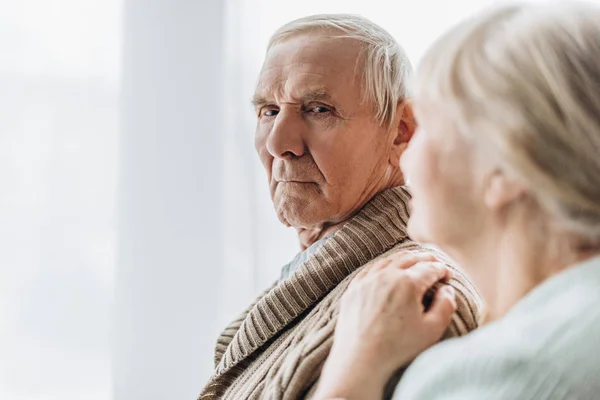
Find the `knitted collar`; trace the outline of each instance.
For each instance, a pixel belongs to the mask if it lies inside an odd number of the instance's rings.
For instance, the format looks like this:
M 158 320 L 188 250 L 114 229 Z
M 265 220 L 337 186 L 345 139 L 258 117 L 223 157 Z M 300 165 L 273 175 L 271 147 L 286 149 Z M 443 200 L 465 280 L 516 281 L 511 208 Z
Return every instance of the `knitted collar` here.
M 403 186 L 387 190 L 376 196 L 357 214 L 323 244 L 315 253 L 311 254 L 289 278 L 280 282 L 253 307 L 237 332 L 216 369 L 214 378 L 227 372 L 280 332 L 291 322 L 324 297 L 352 272 L 407 238 L 406 229 L 409 214 L 408 205 L 411 196 Z

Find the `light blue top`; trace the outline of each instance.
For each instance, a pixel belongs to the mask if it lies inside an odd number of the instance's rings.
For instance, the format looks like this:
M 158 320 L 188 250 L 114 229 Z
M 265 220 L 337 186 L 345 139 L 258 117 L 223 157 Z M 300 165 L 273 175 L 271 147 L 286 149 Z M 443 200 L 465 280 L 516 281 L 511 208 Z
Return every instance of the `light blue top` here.
M 600 399 L 600 257 L 596 257 L 564 271 L 549 279 L 533 290 L 503 318 L 487 325 L 461 338 L 451 339 L 434 346 L 417 358 L 404 375 L 394 394 L 394 400 L 462 400 L 595 399 Z
M 288 278 L 297 270 L 299 266 L 307 260 L 309 256 L 316 252 L 327 240 L 332 235 L 328 235 L 317 241 L 303 251 L 297 254 L 292 261 L 287 264 L 283 267 L 281 272 L 280 281 L 282 281 Z

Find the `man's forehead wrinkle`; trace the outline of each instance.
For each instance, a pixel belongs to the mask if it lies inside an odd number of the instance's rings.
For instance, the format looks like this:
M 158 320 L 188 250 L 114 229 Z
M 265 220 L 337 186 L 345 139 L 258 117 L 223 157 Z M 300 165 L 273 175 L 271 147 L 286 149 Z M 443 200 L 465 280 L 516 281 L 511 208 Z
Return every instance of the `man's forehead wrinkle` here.
M 321 82 L 322 80 L 320 79 L 313 82 L 307 82 L 297 78 L 299 76 L 294 76 L 290 77 L 285 77 L 269 83 L 264 82 L 257 85 L 255 98 L 262 98 L 285 97 L 289 96 L 300 98 L 308 97 L 317 98 L 332 97 L 334 92 L 331 86 Z M 322 76 L 321 74 L 313 73 L 302 73 L 304 74 Z
M 260 79 L 268 79 L 268 76 L 274 73 L 278 75 L 288 75 L 291 73 L 299 73 L 316 74 L 324 76 L 331 75 L 336 76 L 340 74 L 351 72 L 353 75 L 353 68 L 352 72 L 346 63 L 339 67 L 338 67 L 330 63 L 320 63 L 301 61 L 288 62 L 288 63 L 273 65 L 263 69 L 260 74 Z
M 327 88 L 327 86 L 322 85 L 311 88 L 305 90 L 299 89 L 296 92 L 292 91 L 293 95 L 295 94 L 298 99 L 306 101 L 333 100 L 332 91 Z
M 297 85 L 299 86 L 283 90 L 280 88 L 274 91 L 261 92 L 255 96 L 255 103 L 264 103 L 270 101 L 278 100 L 283 103 L 290 102 L 304 102 L 323 100 L 332 100 L 333 98 L 332 92 L 326 85 L 316 85 L 307 87 L 304 85 Z

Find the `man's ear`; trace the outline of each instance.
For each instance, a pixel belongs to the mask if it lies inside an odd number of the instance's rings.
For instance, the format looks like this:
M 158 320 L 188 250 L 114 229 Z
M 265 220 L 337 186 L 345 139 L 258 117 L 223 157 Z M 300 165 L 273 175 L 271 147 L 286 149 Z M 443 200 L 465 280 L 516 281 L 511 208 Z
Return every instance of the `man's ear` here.
M 391 155 L 390 159 L 390 163 L 396 167 L 399 165 L 399 160 L 402 154 L 408 145 L 414 134 L 417 126 L 410 100 L 406 99 L 397 104 L 396 115 L 393 128 L 393 138 Z

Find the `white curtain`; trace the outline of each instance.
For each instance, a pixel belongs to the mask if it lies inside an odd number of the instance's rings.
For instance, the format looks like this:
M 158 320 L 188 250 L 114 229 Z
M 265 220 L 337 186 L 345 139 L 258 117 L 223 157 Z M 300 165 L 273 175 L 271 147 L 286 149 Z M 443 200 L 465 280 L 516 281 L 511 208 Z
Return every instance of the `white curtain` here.
M 0 398 L 13 400 L 138 399 L 191 399 L 198 393 L 212 369 L 212 346 L 219 329 L 240 311 L 262 289 L 277 278 L 280 269 L 299 249 L 293 230 L 281 227 L 272 209 L 264 172 L 255 154 L 253 142 L 254 117 L 250 101 L 268 38 L 277 27 L 291 19 L 315 13 L 342 12 L 363 14 L 390 31 L 405 48 L 414 64 L 440 32 L 493 0 L 356 1 L 192 0 L 1 0 L 0 9 Z
M 10 400 L 69 400 L 110 398 L 110 310 L 113 290 L 115 238 L 114 198 L 116 177 L 121 1 L 117 0 L 2 0 L 0 4 L 0 398 Z

